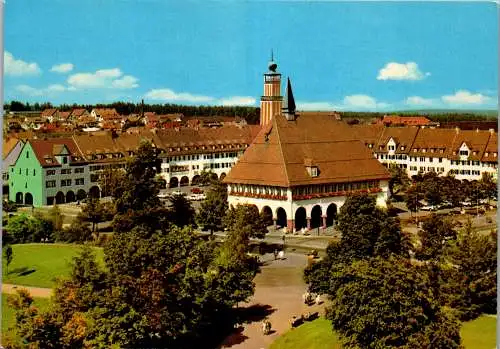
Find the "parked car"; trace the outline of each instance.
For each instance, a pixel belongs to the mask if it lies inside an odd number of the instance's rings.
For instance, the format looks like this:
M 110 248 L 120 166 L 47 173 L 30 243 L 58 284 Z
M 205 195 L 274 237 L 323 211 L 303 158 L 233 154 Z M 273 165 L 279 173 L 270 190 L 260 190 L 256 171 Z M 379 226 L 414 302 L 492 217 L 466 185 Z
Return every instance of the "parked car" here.
M 465 206 L 470 206 L 473 204 L 469 201 L 465 201 L 460 203 L 462 204 L 460 205 Z
M 200 194 L 204 192 L 203 190 L 197 187 L 191 189 L 191 193 L 196 194 Z
M 166 192 L 160 192 L 158 195 L 158 196 L 160 199 L 164 199 L 168 198 L 168 193 Z
M 420 210 L 425 211 L 435 211 L 439 208 L 437 206 L 433 205 L 425 205 L 427 206 L 422 206 L 420 209 Z
M 172 195 L 184 195 L 180 190 L 176 190 L 172 192 Z

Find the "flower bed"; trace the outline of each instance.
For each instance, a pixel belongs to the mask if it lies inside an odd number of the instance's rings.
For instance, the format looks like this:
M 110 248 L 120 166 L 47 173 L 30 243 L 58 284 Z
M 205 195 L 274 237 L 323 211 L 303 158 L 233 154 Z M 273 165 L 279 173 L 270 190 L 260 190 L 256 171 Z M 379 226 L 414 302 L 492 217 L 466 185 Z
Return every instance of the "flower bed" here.
M 308 200 L 318 198 L 334 197 L 339 196 L 345 196 L 349 194 L 360 193 L 377 193 L 382 191 L 382 189 L 380 188 L 370 188 L 368 189 L 363 189 L 347 191 L 343 191 L 324 193 L 307 194 L 301 195 L 295 195 L 291 198 L 294 200 Z
M 276 200 L 285 201 L 287 200 L 287 196 L 278 195 L 272 194 L 261 194 L 245 192 L 236 192 L 232 191 L 228 194 L 231 196 L 237 196 L 253 198 L 264 199 Z

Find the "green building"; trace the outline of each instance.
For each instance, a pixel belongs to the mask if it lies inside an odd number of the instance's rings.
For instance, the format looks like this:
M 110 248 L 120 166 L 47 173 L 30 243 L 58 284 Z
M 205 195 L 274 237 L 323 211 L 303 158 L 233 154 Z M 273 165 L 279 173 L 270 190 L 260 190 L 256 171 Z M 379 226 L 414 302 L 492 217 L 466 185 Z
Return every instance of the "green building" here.
M 89 192 L 99 190 L 96 184 L 91 185 L 88 165 L 74 141 L 68 138 L 54 138 L 52 139 L 35 139 L 27 141 L 24 145 L 16 161 L 9 169 L 9 199 L 17 203 L 36 206 L 58 204 L 80 200 L 86 197 Z

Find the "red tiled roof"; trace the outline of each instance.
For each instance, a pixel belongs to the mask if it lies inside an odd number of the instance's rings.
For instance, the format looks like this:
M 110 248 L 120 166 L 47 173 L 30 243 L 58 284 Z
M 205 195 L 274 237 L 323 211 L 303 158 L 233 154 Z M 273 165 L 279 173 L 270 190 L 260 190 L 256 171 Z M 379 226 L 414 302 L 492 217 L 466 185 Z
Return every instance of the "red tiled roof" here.
M 43 117 L 53 116 L 57 111 L 58 110 L 54 108 L 51 108 L 47 109 L 43 110 L 43 111 L 41 115 Z
M 297 116 L 296 121 L 287 121 L 283 115 L 278 115 L 273 118 L 272 125 L 263 128 L 254 141 L 224 179 L 225 183 L 260 184 L 287 187 L 299 185 L 387 179 L 390 177 L 385 167 L 374 158 L 371 151 L 365 147 L 363 143 L 357 139 L 355 131 L 345 123 L 337 121 L 329 115 L 324 113 L 308 113 L 304 112 Z M 308 173 L 305 164 L 306 159 L 316 165 L 319 170 L 319 176 L 311 177 Z
M 50 138 L 48 139 L 31 139 L 27 141 L 31 146 L 38 160 L 42 167 L 50 167 L 59 165 L 55 157 L 54 151 L 55 147 L 59 148 L 63 145 L 67 147 L 72 158 L 77 156 L 79 159 L 71 162 L 80 163 L 84 162 L 83 156 L 78 150 L 77 146 L 71 138 Z

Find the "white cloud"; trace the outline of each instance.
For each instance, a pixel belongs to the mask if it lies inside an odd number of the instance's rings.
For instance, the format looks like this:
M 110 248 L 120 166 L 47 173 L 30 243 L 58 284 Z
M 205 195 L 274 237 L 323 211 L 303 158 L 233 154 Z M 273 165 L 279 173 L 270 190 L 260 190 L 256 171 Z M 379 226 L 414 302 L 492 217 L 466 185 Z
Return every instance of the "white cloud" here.
M 431 106 L 437 103 L 436 102 L 434 99 L 432 99 L 424 98 L 419 96 L 410 96 L 403 102 L 408 105 L 419 106 Z
M 386 103 L 379 102 L 374 98 L 370 96 L 366 95 L 359 94 L 357 95 L 352 95 L 344 97 L 344 107 L 349 108 L 373 109 L 387 108 L 390 105 Z
M 200 103 L 204 103 L 211 102 L 215 100 L 213 97 L 199 95 L 195 95 L 188 93 L 177 93 L 170 89 L 153 89 L 145 94 L 145 98 L 153 100 L 157 100 L 173 102 L 181 102 Z
M 474 94 L 466 90 L 458 90 L 455 94 L 442 96 L 441 98 L 445 103 L 450 104 L 456 105 L 477 104 L 475 105 L 491 102 L 491 98 L 480 93 Z
M 252 97 L 244 96 L 235 96 L 231 97 L 225 98 L 219 100 L 217 104 L 220 104 L 224 106 L 251 106 L 255 105 L 256 101 L 256 99 Z
M 132 76 L 128 75 L 127 75 L 113 81 L 112 83 L 112 87 L 120 89 L 125 89 L 134 88 L 138 87 L 138 79 Z
M 342 107 L 329 102 L 308 102 L 298 101 L 297 104 L 297 108 L 298 110 L 309 111 L 317 111 L 336 110 L 341 109 Z
M 401 63 L 394 62 L 386 63 L 386 67 L 381 68 L 377 77 L 378 80 L 420 80 L 425 77 L 430 75 L 430 73 L 422 73 L 419 69 L 417 63 L 413 62 Z
M 61 63 L 63 64 L 53 65 L 50 71 L 52 72 L 61 73 L 67 73 L 72 71 L 74 67 L 75 66 L 71 63 Z
M 68 77 L 67 81 L 70 86 L 76 89 L 107 88 L 126 89 L 135 88 L 139 86 L 137 83 L 138 79 L 129 75 L 124 76 L 122 71 L 116 67 L 111 69 L 106 69 L 98 70 L 94 73 L 80 73 L 74 74 Z
M 18 76 L 26 76 L 39 75 L 41 72 L 41 70 L 37 63 L 29 63 L 19 59 L 15 59 L 13 55 L 9 52 L 5 51 L 4 54 L 4 69 L 5 75 Z
M 43 96 L 52 95 L 70 90 L 71 89 L 67 87 L 59 84 L 52 84 L 44 88 L 35 88 L 28 85 L 20 85 L 16 86 L 15 90 L 25 95 L 34 97 L 39 96 Z

